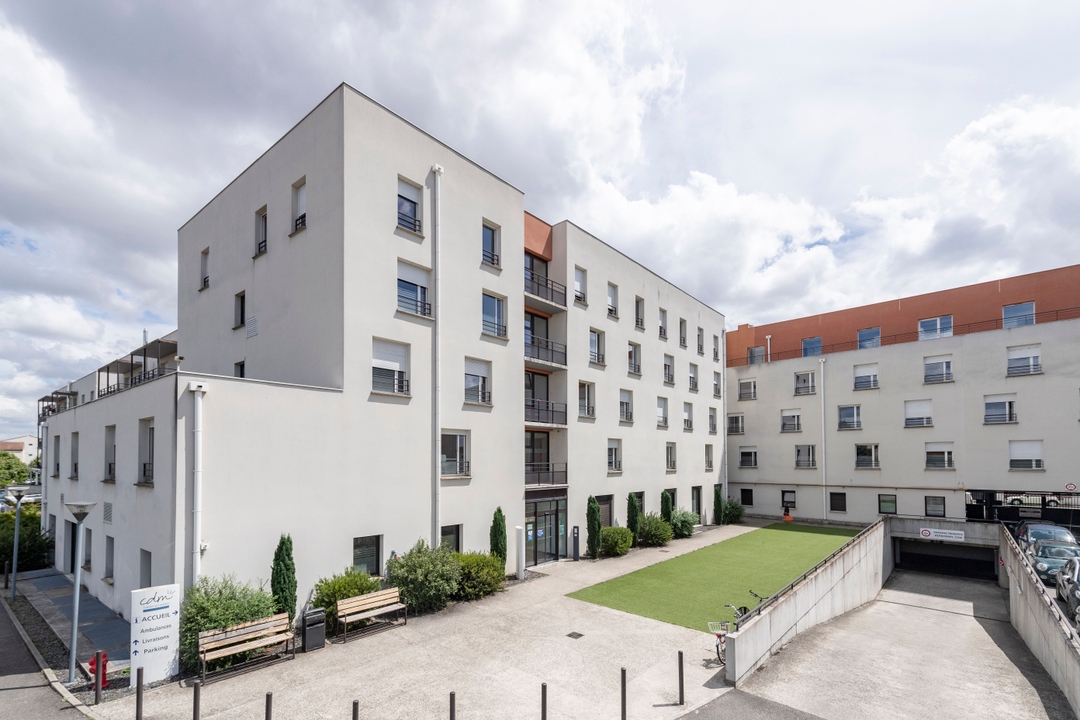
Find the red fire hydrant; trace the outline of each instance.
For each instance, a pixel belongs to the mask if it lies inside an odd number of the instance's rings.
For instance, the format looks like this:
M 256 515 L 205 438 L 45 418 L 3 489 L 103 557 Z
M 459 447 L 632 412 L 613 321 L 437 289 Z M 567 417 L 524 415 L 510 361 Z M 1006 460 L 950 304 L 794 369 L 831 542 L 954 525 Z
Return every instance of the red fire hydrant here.
M 101 687 L 105 688 L 109 686 L 107 679 L 107 666 L 108 662 L 107 653 L 102 652 L 102 663 L 101 674 L 102 680 Z M 90 659 L 88 664 L 91 676 L 96 678 L 97 673 L 96 666 L 96 655 Z

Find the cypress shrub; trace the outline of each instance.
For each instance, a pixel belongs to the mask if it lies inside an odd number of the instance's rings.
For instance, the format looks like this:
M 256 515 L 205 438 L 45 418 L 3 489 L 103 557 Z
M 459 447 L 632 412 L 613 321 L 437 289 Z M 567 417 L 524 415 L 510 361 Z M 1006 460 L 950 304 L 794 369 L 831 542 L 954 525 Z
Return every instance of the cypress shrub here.
M 673 509 L 672 498 L 666 490 L 662 492 L 661 499 L 661 512 L 660 514 L 661 518 L 670 524 Z
M 291 536 L 286 534 L 282 534 L 274 554 L 271 572 L 271 591 L 277 604 L 278 612 L 288 612 L 291 623 L 295 615 L 297 599 L 297 584 Z
M 186 592 L 181 608 L 180 621 L 180 658 L 182 669 L 189 671 L 197 671 L 199 666 L 198 653 L 198 636 L 200 632 L 219 629 L 271 616 L 277 613 L 277 605 L 274 597 L 261 586 L 257 587 L 237 581 L 235 574 L 219 577 L 201 577 L 195 585 Z M 212 669 L 226 667 L 247 657 L 247 653 L 229 658 L 223 658 L 208 665 Z
M 670 542 L 673 536 L 672 526 L 655 513 L 648 513 L 641 517 L 639 532 L 639 545 L 645 547 L 658 547 L 666 545 Z
M 503 563 L 503 573 L 505 577 L 505 566 L 507 559 L 507 541 L 505 517 L 500 506 L 495 511 L 490 531 L 490 553 L 500 558 Z
M 621 556 L 627 554 L 631 546 L 634 537 L 628 528 L 616 527 L 603 527 L 601 535 L 601 551 L 604 556 Z
M 334 575 L 328 578 L 320 578 L 315 584 L 312 602 L 313 606 L 322 608 L 326 611 L 327 625 L 328 632 L 335 632 L 337 628 L 337 621 L 336 602 L 342 600 L 377 591 L 381 589 L 380 580 L 371 577 L 365 572 L 353 567 L 346 567 L 342 573 Z
M 638 537 L 641 511 L 640 505 L 636 494 L 630 493 L 627 499 L 627 527 L 632 534 L 632 544 L 636 545 L 638 541 Z
M 411 610 L 419 613 L 442 610 L 458 591 L 462 570 L 449 546 L 431 547 L 421 538 L 413 548 L 400 556 L 390 558 L 386 564 L 386 573 L 389 584 L 397 587 Z
M 595 559 L 599 557 L 601 538 L 602 524 L 600 507 L 598 502 L 595 497 L 590 495 L 587 506 L 587 551 L 590 557 Z
M 461 576 L 455 598 L 459 600 L 477 600 L 485 596 L 493 594 L 501 589 L 505 576 L 505 561 L 496 555 L 477 552 L 457 553 L 453 556 L 461 568 Z
M 714 487 L 713 510 L 713 524 L 718 525 L 725 524 L 725 514 L 724 510 L 725 504 L 725 500 L 722 489 L 722 485 L 716 484 Z

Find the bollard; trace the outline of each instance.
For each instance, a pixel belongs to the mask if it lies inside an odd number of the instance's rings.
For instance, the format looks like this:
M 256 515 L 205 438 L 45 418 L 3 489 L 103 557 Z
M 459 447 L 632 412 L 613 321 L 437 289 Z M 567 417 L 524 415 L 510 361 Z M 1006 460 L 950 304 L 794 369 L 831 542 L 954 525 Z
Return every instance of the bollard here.
M 621 720 L 626 720 L 627 716 L 627 702 L 626 679 L 626 669 L 624 666 L 621 670 Z
M 352 720 L 359 720 L 359 700 L 354 700 L 352 707 Z
M 456 720 L 456 697 L 455 692 L 451 691 L 450 694 L 450 720 Z
M 683 651 L 678 651 L 678 667 L 679 689 L 679 704 L 680 706 L 685 704 L 684 689 L 684 660 Z
M 195 679 L 193 686 L 193 720 L 200 720 L 201 708 L 200 710 L 201 702 L 201 681 Z
M 272 720 L 272 692 L 267 692 L 266 695 L 265 716 L 265 720 Z
M 102 683 L 104 674 L 104 670 L 102 660 L 102 651 L 95 652 L 94 679 L 95 705 L 100 705 L 102 701 Z
M 136 695 L 136 720 L 143 720 L 143 678 L 144 672 L 142 667 L 137 668 Z
M 542 682 L 542 699 L 541 716 L 541 720 L 547 720 L 547 684 Z

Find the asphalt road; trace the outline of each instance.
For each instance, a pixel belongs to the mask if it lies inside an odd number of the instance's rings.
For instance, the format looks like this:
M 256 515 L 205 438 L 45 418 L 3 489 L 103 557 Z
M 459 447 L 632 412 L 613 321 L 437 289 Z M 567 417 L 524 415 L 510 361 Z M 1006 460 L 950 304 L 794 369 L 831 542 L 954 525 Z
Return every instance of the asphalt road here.
M 24 720 L 57 720 L 67 718 L 75 719 L 85 717 L 51 689 L 30 652 L 23 642 L 6 611 L 0 609 L 0 687 L 0 717 Z

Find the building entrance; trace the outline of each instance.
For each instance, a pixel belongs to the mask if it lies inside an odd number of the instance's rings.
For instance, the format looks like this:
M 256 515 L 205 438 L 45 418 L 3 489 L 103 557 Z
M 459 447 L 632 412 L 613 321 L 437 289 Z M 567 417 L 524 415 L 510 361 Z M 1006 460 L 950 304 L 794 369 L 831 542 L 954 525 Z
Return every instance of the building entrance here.
M 565 498 L 551 498 L 542 500 L 526 500 L 526 565 L 531 567 L 539 564 L 556 561 L 567 556 L 567 502 Z

